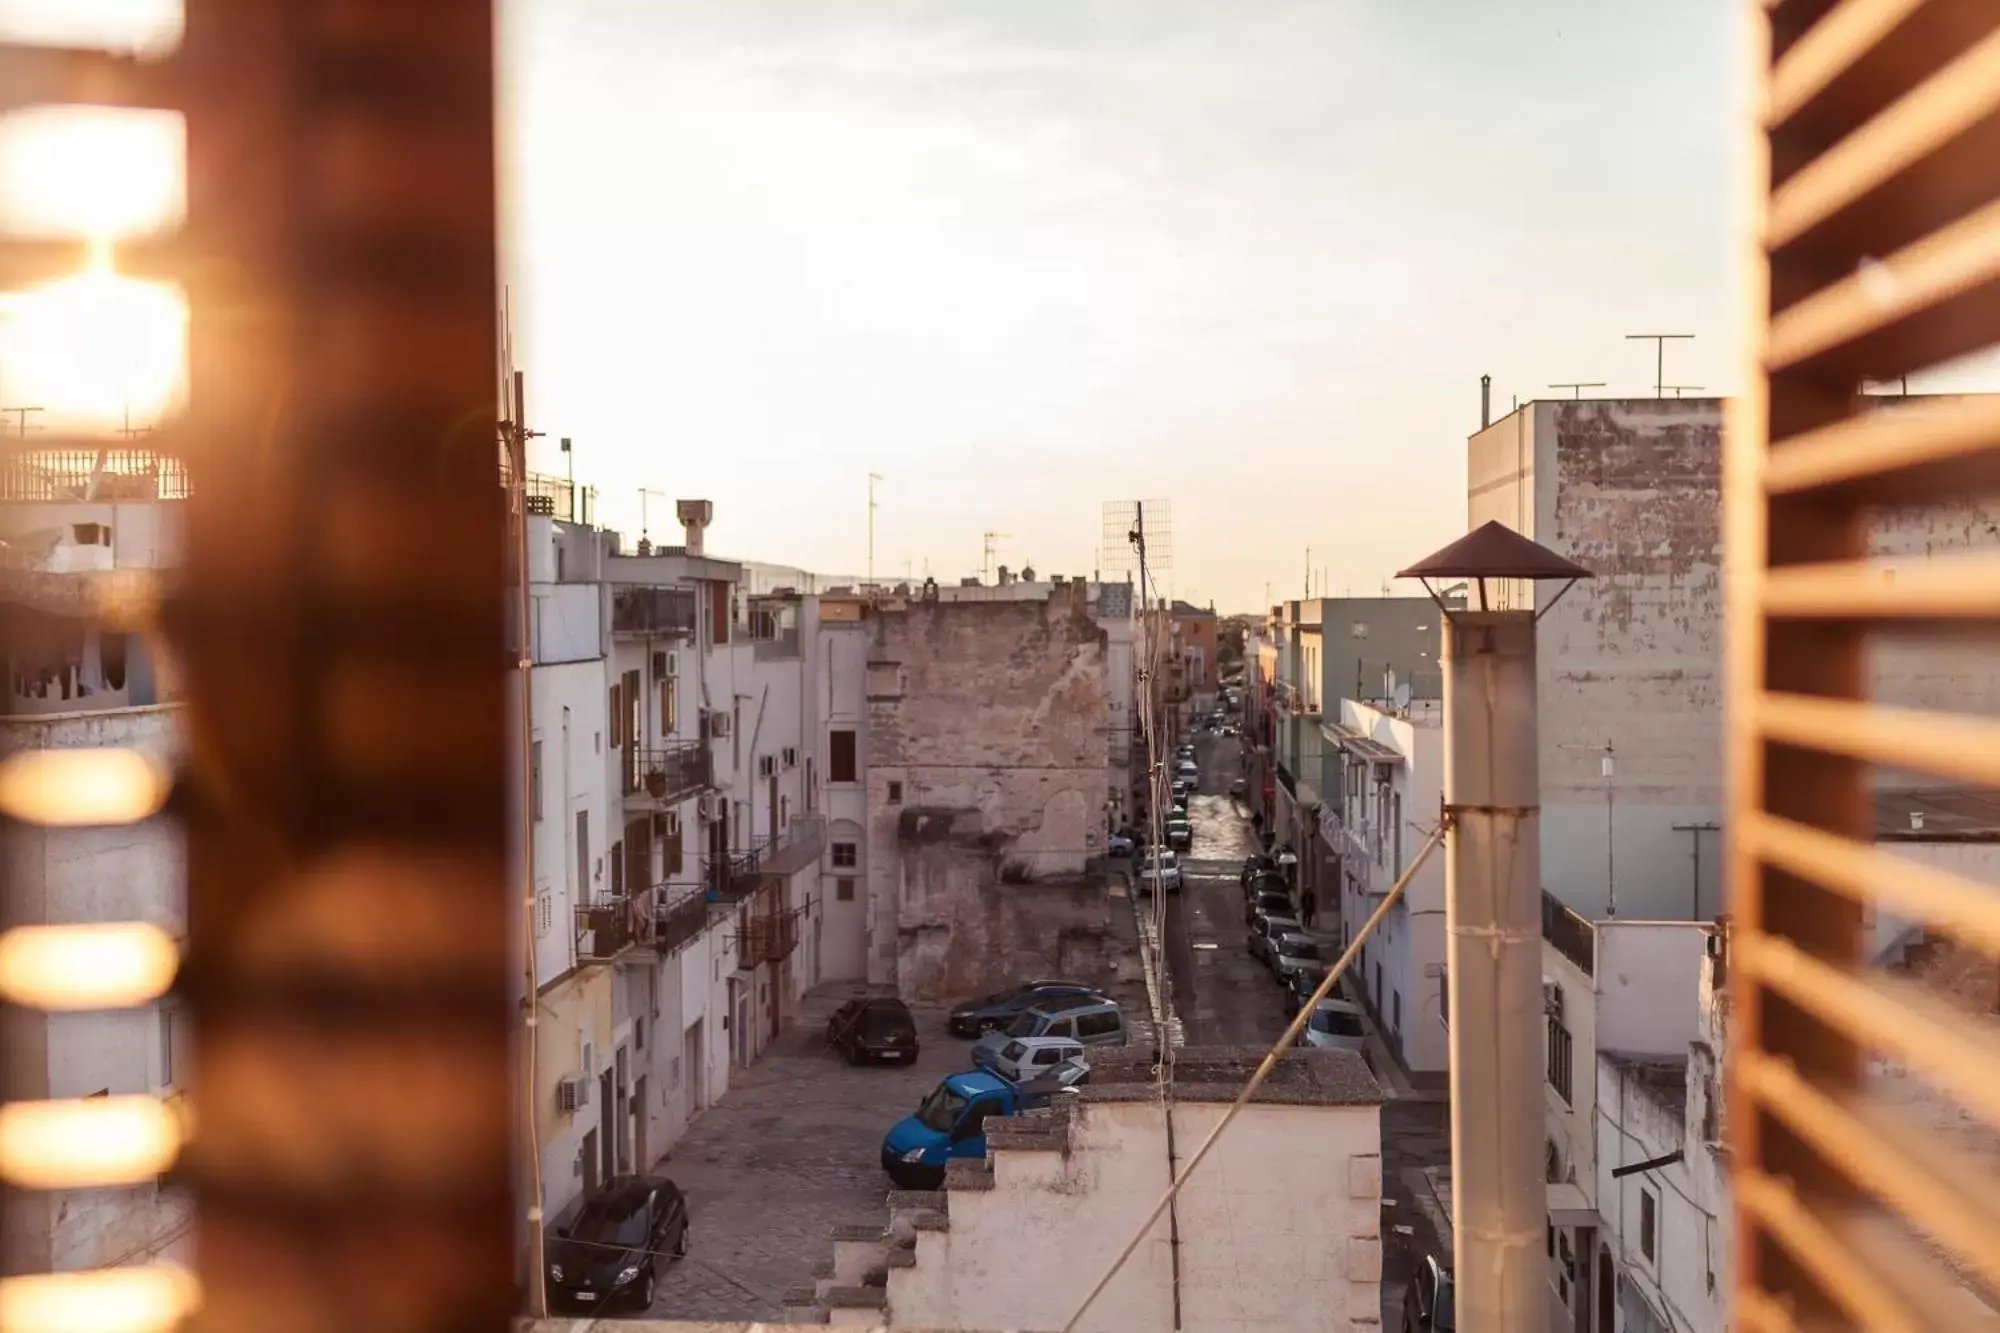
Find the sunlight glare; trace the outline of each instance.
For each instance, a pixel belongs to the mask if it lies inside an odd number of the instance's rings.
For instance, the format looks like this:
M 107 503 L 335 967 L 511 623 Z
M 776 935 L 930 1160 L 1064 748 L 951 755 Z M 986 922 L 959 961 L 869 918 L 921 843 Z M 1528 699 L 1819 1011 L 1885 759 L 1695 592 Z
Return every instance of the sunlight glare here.
M 164 229 L 179 222 L 185 213 L 185 122 L 178 112 L 118 109 L 92 106 L 35 107 L 0 118 L 0 231 L 27 236 L 71 236 L 111 240 Z
M 0 0 L 0 40 L 28 45 L 96 48 L 152 58 L 168 54 L 181 43 L 184 19 L 181 0 Z
M 0 363 L 12 401 L 30 402 L 45 409 L 52 423 L 65 417 L 78 422 L 78 430 L 110 430 L 127 420 L 135 426 L 150 425 L 179 404 L 185 388 L 188 311 L 181 292 L 173 285 L 125 278 L 100 262 L 81 275 L 17 292 L 0 294 Z

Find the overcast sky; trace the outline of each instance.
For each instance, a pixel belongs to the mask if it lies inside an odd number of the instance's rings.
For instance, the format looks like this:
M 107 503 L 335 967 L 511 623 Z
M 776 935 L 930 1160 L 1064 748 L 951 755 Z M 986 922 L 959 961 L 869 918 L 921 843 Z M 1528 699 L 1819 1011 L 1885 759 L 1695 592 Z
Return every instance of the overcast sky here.
M 1477 424 L 1479 374 L 1492 373 L 1500 412 L 1560 381 L 1607 380 L 1610 393 L 1651 393 L 1654 354 L 1625 333 L 1694 332 L 1668 351 L 1668 382 L 1733 389 L 1738 6 L 1727 0 L 1129 0 L 946 0 L 828 5 L 821 0 L 511 0 L 505 33 L 507 242 L 518 363 L 529 372 L 539 468 L 562 471 L 553 436 L 574 436 L 578 476 L 600 487 L 604 520 L 636 532 L 645 486 L 654 538 L 678 539 L 670 499 L 699 496 L 715 502 L 714 549 L 832 572 L 859 572 L 866 561 L 867 473 L 880 472 L 876 570 L 953 578 L 977 570 L 984 531 L 1002 532 L 1001 561 L 1078 574 L 1096 565 L 1104 500 L 1171 501 L 1172 590 L 1235 611 L 1304 592 L 1308 550 L 1334 591 L 1375 592 L 1389 572 L 1465 530 L 1464 438 Z

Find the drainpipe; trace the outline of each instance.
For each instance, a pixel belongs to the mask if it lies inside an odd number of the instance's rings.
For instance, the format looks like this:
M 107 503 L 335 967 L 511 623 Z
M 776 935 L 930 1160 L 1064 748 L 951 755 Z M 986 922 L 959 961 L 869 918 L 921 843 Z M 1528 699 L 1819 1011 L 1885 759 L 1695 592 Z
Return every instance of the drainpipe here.
M 1455 1265 L 1458 1307 L 1469 1325 L 1497 1333 L 1542 1333 L 1547 1327 L 1547 1278 L 1543 1247 L 1546 1213 L 1542 1161 L 1540 900 L 1535 627 L 1533 611 L 1455 612 L 1445 618 L 1446 802 L 1453 821 L 1449 842 L 1447 898 Z

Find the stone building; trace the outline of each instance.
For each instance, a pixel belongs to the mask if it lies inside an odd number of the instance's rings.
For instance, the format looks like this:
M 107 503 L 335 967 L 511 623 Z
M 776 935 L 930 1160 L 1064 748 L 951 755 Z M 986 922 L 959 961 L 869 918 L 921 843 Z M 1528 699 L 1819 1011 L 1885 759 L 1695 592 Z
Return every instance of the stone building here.
M 1130 723 L 1130 588 L 1077 581 L 938 590 L 933 584 L 907 595 L 878 598 L 870 608 L 866 735 L 861 746 L 866 785 L 869 980 L 917 998 L 965 994 L 1036 971 L 1094 972 L 1109 945 L 1109 902 L 1089 865 L 1103 854 L 1123 790 Z

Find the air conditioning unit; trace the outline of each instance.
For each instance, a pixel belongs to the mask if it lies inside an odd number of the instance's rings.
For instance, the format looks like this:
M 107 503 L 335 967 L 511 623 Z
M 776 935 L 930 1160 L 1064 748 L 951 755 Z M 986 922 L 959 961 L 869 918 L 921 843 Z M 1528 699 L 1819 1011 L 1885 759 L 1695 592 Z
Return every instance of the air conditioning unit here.
M 699 799 L 698 810 L 699 818 L 705 822 L 716 822 L 721 818 L 722 806 L 722 797 L 718 792 L 707 791 L 702 793 Z
M 557 1103 L 560 1111 L 573 1113 L 589 1106 L 590 1079 L 582 1074 L 561 1079 L 557 1086 Z
M 776 758 L 767 754 L 758 759 L 758 777 L 767 778 L 774 776 L 776 772 Z
M 713 738 L 725 738 L 731 735 L 732 728 L 732 717 L 729 713 L 710 709 L 705 715 L 709 735 Z
M 796 768 L 798 763 L 798 750 L 794 747 L 784 747 L 782 754 L 783 764 L 786 769 Z
M 1564 1014 L 1564 1002 L 1562 988 L 1557 982 L 1544 978 L 1542 987 L 1544 1002 L 1545 1015 L 1561 1022 Z
M 671 838 L 679 836 L 681 829 L 679 811 L 656 812 L 653 819 L 653 830 L 656 837 Z

